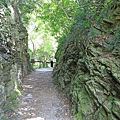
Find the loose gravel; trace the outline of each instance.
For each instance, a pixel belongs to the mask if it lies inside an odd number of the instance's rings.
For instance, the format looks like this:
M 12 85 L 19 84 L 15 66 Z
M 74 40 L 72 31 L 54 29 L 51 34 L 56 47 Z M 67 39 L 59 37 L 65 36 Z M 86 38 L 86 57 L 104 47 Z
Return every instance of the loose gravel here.
M 70 113 L 68 101 L 64 94 L 57 91 L 56 87 L 53 83 L 52 78 L 52 71 L 42 70 L 37 70 L 26 76 L 23 83 L 23 90 L 22 95 L 18 97 L 19 105 L 14 112 L 15 113 L 11 115 L 10 120 L 72 120 L 70 116 Z

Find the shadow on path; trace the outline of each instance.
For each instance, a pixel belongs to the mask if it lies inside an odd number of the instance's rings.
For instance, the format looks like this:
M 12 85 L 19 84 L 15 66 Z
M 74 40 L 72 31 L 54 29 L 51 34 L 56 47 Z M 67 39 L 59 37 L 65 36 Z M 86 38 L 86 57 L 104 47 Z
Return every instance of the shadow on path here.
M 41 68 L 43 69 L 38 69 L 34 71 L 29 75 L 25 77 L 23 85 L 23 90 L 22 94 L 19 98 L 19 101 L 20 105 L 15 111 L 16 114 L 12 117 L 11 116 L 11 120 L 71 120 L 70 118 L 69 111 L 69 107 L 67 98 L 61 93 L 59 93 L 56 89 L 55 85 L 54 85 L 51 77 L 52 73 L 52 68 Z

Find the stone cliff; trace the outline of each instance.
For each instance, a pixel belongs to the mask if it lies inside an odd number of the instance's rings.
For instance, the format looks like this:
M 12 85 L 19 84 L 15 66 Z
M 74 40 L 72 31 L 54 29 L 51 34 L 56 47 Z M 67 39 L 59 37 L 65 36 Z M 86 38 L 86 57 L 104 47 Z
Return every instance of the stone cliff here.
M 2 3 L 0 6 L 0 119 L 3 119 L 4 114 L 7 110 L 11 110 L 13 108 L 16 101 L 15 100 L 16 95 L 19 93 L 19 89 L 21 88 L 22 79 L 30 70 L 30 68 L 29 55 L 27 51 L 28 47 L 28 36 L 26 28 L 23 25 L 20 18 L 19 11 L 17 7 L 17 3 L 16 2 L 12 2 L 8 4 L 5 4 L 8 2 L 2 1 L 0 2 Z M 12 103 L 11 101 L 12 99 Z
M 75 119 L 76 120 L 120 120 L 120 1 L 115 2 L 111 2 L 108 6 L 107 13 L 102 8 L 101 11 L 102 11 L 99 15 L 103 14 L 103 16 L 98 23 L 97 19 L 93 22 L 95 23 L 89 26 L 82 27 L 82 21 L 79 14 L 75 17 L 76 23 L 72 26 L 70 34 L 63 37 L 63 41 L 59 44 L 58 49 L 56 55 L 56 64 L 53 73 L 53 77 L 54 81 L 66 94 L 68 96 L 71 107 L 71 111 Z

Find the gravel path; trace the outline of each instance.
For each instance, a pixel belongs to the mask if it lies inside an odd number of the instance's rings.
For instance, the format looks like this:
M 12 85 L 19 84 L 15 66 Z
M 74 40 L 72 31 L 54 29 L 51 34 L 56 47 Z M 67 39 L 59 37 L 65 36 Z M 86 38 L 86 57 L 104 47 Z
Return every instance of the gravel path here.
M 53 71 L 49 69 L 49 71 L 45 70 L 40 70 L 34 71 L 24 79 L 23 88 L 23 92 L 21 96 L 19 98 L 20 105 L 15 112 L 16 114 L 12 116 L 10 120 L 71 120 L 70 117 L 69 107 L 67 99 L 63 94 L 58 92 L 56 89 L 55 85 L 54 85 L 51 77 L 52 73 L 50 72 Z

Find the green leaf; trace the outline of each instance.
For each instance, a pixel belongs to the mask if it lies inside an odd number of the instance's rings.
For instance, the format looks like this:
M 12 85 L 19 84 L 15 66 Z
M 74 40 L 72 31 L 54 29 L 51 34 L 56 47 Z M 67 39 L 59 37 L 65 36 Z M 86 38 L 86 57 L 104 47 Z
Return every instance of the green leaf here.
M 8 1 L 6 2 L 7 6 L 10 6 L 10 2 Z
M 109 96 L 108 99 L 109 102 L 112 102 L 114 98 L 112 97 L 114 96 Z
M 101 70 L 105 70 L 105 66 L 101 66 Z

